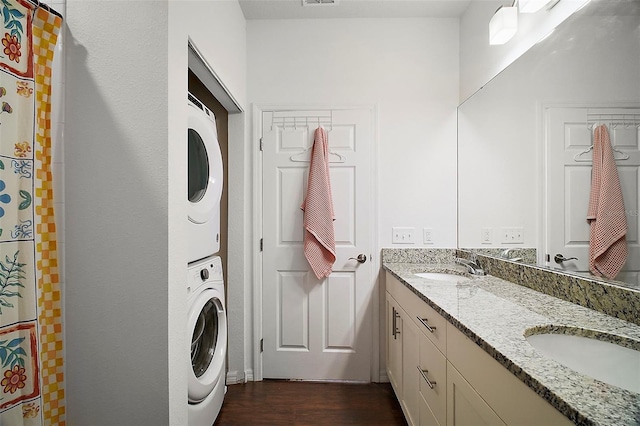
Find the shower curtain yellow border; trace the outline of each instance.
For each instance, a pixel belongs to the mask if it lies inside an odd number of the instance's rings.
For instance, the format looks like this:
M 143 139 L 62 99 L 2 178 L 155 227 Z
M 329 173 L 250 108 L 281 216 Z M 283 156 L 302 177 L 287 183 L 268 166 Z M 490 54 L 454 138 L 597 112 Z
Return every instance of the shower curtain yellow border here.
M 36 95 L 36 161 L 37 165 L 35 206 L 37 222 L 36 235 L 36 243 L 38 279 L 38 320 L 40 328 L 40 351 L 42 386 L 42 414 L 45 425 L 65 425 L 64 375 L 61 292 L 59 279 L 56 232 L 54 210 L 52 167 L 51 113 L 51 81 L 53 56 L 62 21 L 60 17 L 38 7 L 35 12 L 33 30 L 34 68 Z

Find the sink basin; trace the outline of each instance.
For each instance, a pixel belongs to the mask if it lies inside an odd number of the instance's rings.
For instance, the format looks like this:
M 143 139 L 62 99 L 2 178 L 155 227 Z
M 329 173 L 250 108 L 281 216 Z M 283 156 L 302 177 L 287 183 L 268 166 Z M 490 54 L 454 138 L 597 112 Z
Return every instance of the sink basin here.
M 534 334 L 526 337 L 527 342 L 542 354 L 575 371 L 612 385 L 640 394 L 640 351 L 614 343 L 576 335 L 547 333 L 548 334 Z M 614 340 L 617 336 L 611 336 Z
M 470 280 L 470 278 L 463 276 L 455 274 L 448 273 L 430 272 L 426 272 L 422 273 L 415 273 L 414 275 L 421 278 L 425 278 L 431 280 L 438 281 L 457 282 Z

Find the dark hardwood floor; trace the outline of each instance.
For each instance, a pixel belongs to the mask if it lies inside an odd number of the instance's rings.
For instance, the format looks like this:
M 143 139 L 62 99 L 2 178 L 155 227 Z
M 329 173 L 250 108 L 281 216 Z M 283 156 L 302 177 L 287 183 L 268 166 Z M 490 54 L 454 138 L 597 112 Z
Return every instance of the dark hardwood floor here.
M 253 382 L 228 386 L 223 406 L 214 426 L 235 425 L 406 425 L 402 411 L 389 383 L 358 384 L 305 382 L 276 380 L 267 380 L 260 382 Z

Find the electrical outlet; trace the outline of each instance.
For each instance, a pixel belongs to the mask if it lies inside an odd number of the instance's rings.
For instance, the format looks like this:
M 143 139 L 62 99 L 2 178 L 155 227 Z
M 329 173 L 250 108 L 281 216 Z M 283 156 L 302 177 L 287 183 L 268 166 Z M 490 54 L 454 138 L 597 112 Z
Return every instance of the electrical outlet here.
M 514 240 L 515 240 L 519 243 L 524 243 L 524 237 L 523 228 L 521 227 L 517 227 L 513 229 L 514 235 Z
M 423 243 L 426 244 L 433 244 L 433 229 L 431 228 L 423 228 Z
M 490 244 L 492 241 L 492 228 L 490 228 L 484 227 L 486 228 L 481 228 L 481 243 L 484 244 Z
M 522 227 L 511 227 L 507 228 L 501 228 L 502 242 L 504 244 L 520 244 L 524 242 L 524 236 Z
M 403 227 L 393 227 L 392 230 L 393 234 L 392 235 L 392 243 L 397 244 L 415 244 L 416 233 L 415 228 Z

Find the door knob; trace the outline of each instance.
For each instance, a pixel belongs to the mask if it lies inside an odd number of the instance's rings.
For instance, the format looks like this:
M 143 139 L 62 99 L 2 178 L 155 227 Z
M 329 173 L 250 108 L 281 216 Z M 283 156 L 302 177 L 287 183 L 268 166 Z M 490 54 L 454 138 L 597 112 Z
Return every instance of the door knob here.
M 349 258 L 349 260 L 355 260 L 361 264 L 365 263 L 367 259 L 367 256 L 364 254 L 360 254 L 356 257 L 358 258 Z
M 556 254 L 554 257 L 554 259 L 555 263 L 560 264 L 566 261 L 571 260 L 579 260 L 575 257 L 566 258 L 561 254 Z

